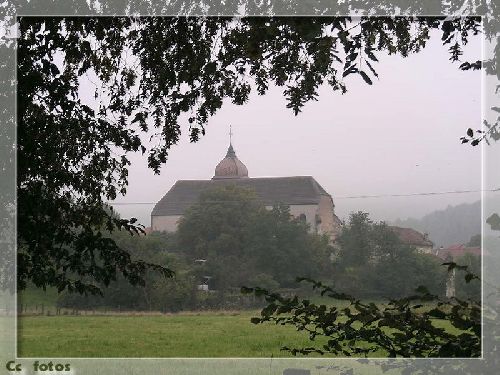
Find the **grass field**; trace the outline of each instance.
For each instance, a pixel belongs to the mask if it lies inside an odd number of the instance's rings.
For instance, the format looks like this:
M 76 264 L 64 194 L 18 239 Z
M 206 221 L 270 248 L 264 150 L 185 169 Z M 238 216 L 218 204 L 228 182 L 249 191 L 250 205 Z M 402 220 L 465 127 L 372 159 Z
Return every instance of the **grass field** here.
M 23 357 L 272 357 L 286 357 L 291 355 L 279 350 L 282 345 L 289 345 L 299 347 L 310 345 L 307 335 L 301 332 L 296 332 L 294 328 L 271 325 L 255 325 L 250 323 L 250 317 L 259 315 L 257 311 L 233 313 L 211 313 L 139 316 L 21 316 L 18 321 L 18 356 Z
M 20 295 L 20 302 L 35 306 L 43 303 L 46 307 L 45 314 L 31 310 L 18 318 L 18 356 L 22 357 L 123 358 L 250 358 L 292 357 L 288 352 L 279 350 L 283 346 L 298 348 L 311 346 L 308 335 L 303 332 L 297 332 L 293 326 L 277 326 L 271 323 L 255 325 L 250 322 L 250 317 L 260 316 L 260 311 L 187 312 L 175 314 L 151 314 L 131 313 L 92 315 L 55 315 L 50 309 L 55 309 L 56 291 L 29 293 Z M 439 326 L 453 330 L 449 322 L 435 322 Z M 373 357 L 384 357 L 384 352 L 372 354 Z M 347 303 L 339 301 L 338 309 Z M 315 347 L 325 338 L 318 338 Z
M 259 311 L 244 311 L 240 312 L 217 312 L 183 313 L 168 315 L 112 315 L 90 316 L 23 316 L 18 318 L 18 357 L 99 357 L 103 358 L 122 357 L 134 357 L 163 358 L 167 357 L 200 358 L 250 358 L 291 357 L 290 353 L 280 350 L 281 346 L 302 347 L 312 346 L 306 333 L 296 331 L 293 327 L 270 324 L 253 325 L 250 321 L 251 316 L 258 316 Z M 438 326 L 451 328 L 448 322 L 442 321 Z M 380 352 L 372 355 L 374 357 L 383 357 L 385 353 Z M 317 338 L 318 345 L 325 338 Z

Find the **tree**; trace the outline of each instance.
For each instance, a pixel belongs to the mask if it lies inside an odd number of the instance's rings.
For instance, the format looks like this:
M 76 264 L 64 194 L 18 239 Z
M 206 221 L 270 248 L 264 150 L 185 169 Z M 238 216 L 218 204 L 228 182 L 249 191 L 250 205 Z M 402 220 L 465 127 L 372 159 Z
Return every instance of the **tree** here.
M 430 30 L 441 29 L 443 43 L 449 47 L 451 61 L 462 62 L 460 69 L 479 69 L 482 63 L 460 61 L 461 46 L 472 36 L 480 33 L 480 18 L 406 17 L 353 19 L 349 17 L 319 18 L 244 18 L 104 17 L 95 18 L 21 17 L 18 45 L 18 209 L 19 235 L 18 286 L 22 289 L 28 280 L 40 287 L 50 286 L 82 292 L 100 292 L 91 282 L 83 283 L 81 279 L 88 276 L 107 284 L 121 273 L 132 283 L 143 283 L 146 269 L 153 268 L 168 276 L 171 270 L 139 261 L 134 261 L 111 240 L 103 238 L 100 228 L 141 232 L 134 220 L 116 220 L 102 209 L 102 203 L 126 192 L 129 159 L 127 154 L 134 152 L 148 153 L 148 166 L 158 173 L 162 164 L 166 162 L 169 148 L 177 143 L 180 134 L 179 117 L 188 113 L 191 139 L 195 141 L 205 133 L 205 123 L 228 99 L 237 104 L 245 104 L 252 88 L 250 77 L 259 94 L 265 94 L 270 84 L 282 86 L 290 108 L 296 115 L 308 101 L 316 99 L 319 86 L 325 83 L 342 93 L 347 91 L 346 77 L 356 74 L 369 85 L 376 76 L 377 53 L 399 54 L 404 57 L 421 50 L 430 36 Z M 80 88 L 89 75 L 96 79 L 95 101 L 80 97 Z M 157 142 L 149 149 L 143 144 L 140 134 L 153 135 Z
M 202 194 L 199 201 L 189 209 L 180 221 L 178 229 L 178 239 L 179 247 L 186 257 L 187 263 L 204 258 L 203 272 L 212 277 L 212 287 L 221 290 L 247 285 L 251 282 L 264 281 L 265 284 L 285 287 L 294 287 L 296 275 L 301 274 L 313 277 L 324 277 L 330 270 L 328 265 L 331 249 L 327 237 L 310 233 L 307 225 L 301 221 L 292 217 L 287 206 L 277 205 L 269 210 L 259 203 L 252 191 L 229 185 L 223 188 L 208 191 Z
M 187 264 L 175 251 L 177 247 L 174 234 L 153 232 L 147 236 L 136 236 L 132 237 L 124 232 L 115 232 L 109 235 L 117 244 L 131 255 L 132 259 L 139 259 L 161 265 L 168 265 L 176 269 L 176 275 L 171 278 L 165 278 L 155 273 L 148 273 L 145 277 L 145 285 L 131 285 L 127 279 L 120 275 L 107 286 L 103 284 L 97 285 L 102 291 L 102 295 L 94 296 L 85 296 L 73 293 L 63 292 L 58 299 L 58 306 L 62 307 L 82 309 L 96 309 L 146 311 L 178 311 L 184 309 L 195 309 L 199 306 L 196 297 L 196 287 L 192 264 Z
M 193 260 L 206 258 L 215 252 L 223 256 L 239 255 L 242 251 L 240 245 L 243 239 L 243 228 L 247 227 L 254 216 L 256 216 L 263 207 L 257 202 L 255 194 L 250 190 L 230 185 L 222 188 L 205 191 L 200 197 L 197 203 L 189 208 L 185 214 L 179 221 L 177 234 L 180 246 L 185 254 Z
M 358 212 L 356 213 L 351 213 L 349 217 L 349 224 L 344 224 L 344 228 L 336 241 L 339 248 L 340 265 L 345 269 L 349 267 L 366 265 L 373 254 L 373 250 L 371 240 L 371 220 L 369 220 L 369 213 Z
M 329 238 L 325 235 L 321 236 L 310 232 L 307 224 L 299 219 L 292 217 L 288 206 L 278 204 L 268 211 L 264 211 L 252 221 L 248 229 L 246 252 L 248 258 L 253 264 L 255 272 L 261 271 L 271 276 L 283 287 L 291 288 L 296 287 L 296 275 L 304 275 L 309 277 L 326 278 L 330 276 L 332 271 L 330 256 L 333 250 L 329 243 Z
M 336 269 L 333 280 L 338 290 L 361 297 L 382 298 L 400 298 L 411 294 L 416 285 L 424 285 L 436 295 L 443 295 L 446 274 L 440 265 L 440 260 L 431 255 L 418 253 L 414 247 L 402 242 L 393 230 L 384 222 L 372 223 L 367 212 L 350 213 L 349 222 L 345 224 L 343 229 L 336 241 L 337 250 Z
M 239 286 L 240 282 L 251 275 L 252 267 L 247 264 L 245 257 L 245 232 L 252 221 L 264 208 L 258 204 L 254 192 L 231 185 L 223 188 L 204 192 L 200 197 L 198 203 L 190 207 L 180 221 L 177 232 L 179 247 L 189 263 L 193 263 L 198 260 L 205 260 L 200 278 L 207 275 L 213 278 L 210 282 L 212 288 L 224 290 L 232 286 Z

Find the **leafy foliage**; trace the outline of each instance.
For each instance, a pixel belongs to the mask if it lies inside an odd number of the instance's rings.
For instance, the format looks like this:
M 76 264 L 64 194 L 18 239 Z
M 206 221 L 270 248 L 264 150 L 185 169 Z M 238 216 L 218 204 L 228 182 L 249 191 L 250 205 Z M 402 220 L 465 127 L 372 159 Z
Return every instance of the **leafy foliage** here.
M 142 232 L 135 219 L 125 220 L 114 215 L 104 204 L 104 199 L 115 199 L 118 193 L 125 194 L 126 190 L 129 160 L 123 155 L 116 156 L 114 146 L 126 153 L 139 150 L 141 141 L 134 131 L 125 127 L 122 118 L 114 123 L 99 115 L 79 98 L 79 78 L 91 65 L 102 79 L 109 78 L 120 66 L 113 66 L 111 56 L 118 55 L 125 37 L 118 32 L 131 23 L 128 19 L 108 19 L 104 22 L 95 22 L 89 19 L 64 22 L 60 19 L 26 19 L 22 20 L 20 28 L 21 35 L 18 52 L 18 190 L 18 287 L 23 290 L 28 279 L 38 287 L 55 286 L 60 291 L 65 290 L 83 293 L 102 293 L 95 283 L 107 285 L 116 278 L 117 273 L 122 274 L 131 284 L 143 284 L 145 271 L 151 268 L 168 277 L 173 273 L 167 268 L 139 260 L 133 262 L 130 255 L 104 233 L 115 230 L 123 230 L 135 235 Z M 102 42 L 102 49 L 94 50 L 84 36 L 94 34 L 97 43 Z M 59 54 L 63 54 L 64 64 L 58 66 L 55 62 Z M 112 98 L 110 107 L 119 106 Z M 132 83 L 128 82 L 121 87 L 130 87 Z M 101 105 L 100 113 L 107 109 Z M 91 280 L 83 282 L 89 275 Z M 119 111 L 128 112 L 123 107 Z
M 369 218 L 369 214 L 362 212 L 351 213 L 351 214 L 341 233 L 336 240 L 337 254 L 333 279 L 339 290 L 360 296 L 374 298 L 397 298 L 411 294 L 416 285 L 425 283 L 434 294 L 443 294 L 446 275 L 440 265 L 441 261 L 432 255 L 418 253 L 415 248 L 402 242 L 394 231 L 385 222 L 373 223 Z
M 232 185 L 206 192 L 200 198 L 199 202 L 191 207 L 180 221 L 178 230 L 179 248 L 186 257 L 188 263 L 206 259 L 203 269 L 204 274 L 212 277 L 211 283 L 213 288 L 222 290 L 243 285 L 252 282 L 263 281 L 269 285 L 278 285 L 282 287 L 294 287 L 297 273 L 317 277 L 324 277 L 330 271 L 329 256 L 332 250 L 327 237 L 309 233 L 306 223 L 292 217 L 287 206 L 277 205 L 270 211 L 258 203 L 253 192 Z
M 102 308 L 115 310 L 156 311 L 176 311 L 184 309 L 194 308 L 196 304 L 196 292 L 194 275 L 182 259 L 173 252 L 176 246 L 175 236 L 164 233 L 153 233 L 147 236 L 135 236 L 131 238 L 126 232 L 117 232 L 110 235 L 117 245 L 129 253 L 134 261 L 138 259 L 152 263 L 162 265 L 168 264 L 177 271 L 173 278 L 165 278 L 155 273 L 148 273 L 145 277 L 145 285 L 132 285 L 124 276 L 118 276 L 116 280 L 110 283 L 106 288 L 104 284 L 99 285 L 103 291 L 102 296 L 84 296 L 66 292 L 62 293 L 58 299 L 58 306 L 82 309 L 91 309 Z
M 495 214 L 490 215 L 486 221 L 487 224 L 489 224 L 492 230 L 500 230 L 500 217 L 497 213 L 493 213 Z
M 498 115 L 496 121 L 492 123 L 486 120 L 483 121 L 484 128 L 475 130 L 471 128 L 468 129 L 466 135 L 460 138 L 462 144 L 471 142 L 470 143 L 471 146 L 477 146 L 481 141 L 485 141 L 489 145 L 491 140 L 495 142 L 500 140 L 500 125 L 499 127 L 500 119 L 500 115 Z M 500 107 L 495 106 L 490 109 L 496 113 L 500 113 Z
M 349 306 L 339 310 L 335 305 L 317 305 L 305 299 L 300 301 L 298 297 L 284 297 L 277 293 L 272 293 L 262 288 L 242 288 L 242 293 L 253 293 L 258 296 L 263 296 L 268 304 L 261 312 L 261 316 L 252 318 L 251 323 L 258 324 L 272 322 L 278 325 L 294 325 L 297 330 L 307 332 L 311 341 L 311 347 L 293 348 L 285 346 L 281 349 L 296 355 L 314 353 L 347 356 L 359 355 L 368 356 L 372 353 L 381 350 L 389 357 L 479 357 L 481 353 L 481 305 L 475 302 L 456 299 L 442 300 L 431 294 L 423 285 L 416 289 L 417 293 L 408 297 L 391 300 L 386 304 L 364 303 L 360 300 L 310 279 L 298 279 L 307 282 L 321 294 L 336 300 L 349 301 Z M 315 339 L 321 335 L 328 339 L 326 344 L 315 344 Z M 454 329 L 447 329 L 439 326 L 440 321 L 449 322 Z

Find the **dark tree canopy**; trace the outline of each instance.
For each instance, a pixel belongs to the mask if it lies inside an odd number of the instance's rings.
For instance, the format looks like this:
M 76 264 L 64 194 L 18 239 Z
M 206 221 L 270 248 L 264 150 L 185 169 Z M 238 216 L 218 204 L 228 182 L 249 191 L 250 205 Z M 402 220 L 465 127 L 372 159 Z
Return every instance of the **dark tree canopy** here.
M 424 48 L 433 30 L 438 30 L 453 62 L 458 62 L 460 69 L 480 69 L 481 61 L 461 61 L 461 47 L 474 35 L 480 32 L 480 18 L 408 17 L 353 18 L 347 17 L 242 18 L 164 17 L 103 17 L 95 18 L 21 17 L 17 59 L 18 97 L 18 186 L 19 287 L 24 287 L 28 279 L 40 287 L 51 286 L 83 292 L 99 292 L 94 283 L 82 283 L 82 277 L 91 276 L 98 282 L 107 283 L 121 273 L 132 283 L 142 283 L 144 273 L 149 266 L 169 276 L 169 269 L 134 260 L 112 240 L 103 236 L 103 232 L 122 229 L 134 234 L 141 231 L 134 221 L 115 218 L 103 208 L 103 203 L 126 193 L 130 152 L 147 153 L 149 166 L 157 173 L 166 161 L 170 147 L 179 141 L 182 114 L 187 116 L 192 142 L 204 134 L 207 121 L 227 100 L 244 105 L 253 89 L 263 96 L 270 85 L 282 86 L 290 109 L 297 114 L 306 103 L 317 98 L 319 85 L 326 84 L 343 94 L 347 91 L 348 78 L 356 76 L 371 85 L 377 76 L 376 65 L 379 54 L 398 54 L 405 57 Z M 82 97 L 81 91 L 90 81 L 95 83 L 95 100 Z M 144 141 L 149 136 L 154 141 L 152 145 Z
M 337 248 L 335 264 L 332 280 L 339 291 L 354 295 L 359 298 L 399 298 L 411 295 L 417 285 L 425 285 L 433 294 L 444 295 L 445 289 L 446 273 L 441 265 L 442 261 L 434 255 L 419 253 L 415 247 L 401 241 L 397 234 L 384 222 L 372 222 L 366 212 L 356 212 L 350 214 L 349 220 L 345 223 L 342 231 L 336 240 L 335 244 Z
M 230 185 L 224 188 L 205 192 L 197 203 L 192 206 L 180 221 L 177 234 L 179 250 L 188 260 L 188 264 L 201 259 L 206 261 L 203 267 L 204 275 L 212 276 L 211 287 L 220 290 L 263 283 L 277 287 L 296 287 L 295 277 L 300 274 L 310 277 L 326 277 L 331 273 L 330 256 L 332 251 L 328 237 L 310 233 L 308 225 L 302 221 L 292 217 L 288 206 L 278 204 L 269 210 L 256 200 L 255 192 Z

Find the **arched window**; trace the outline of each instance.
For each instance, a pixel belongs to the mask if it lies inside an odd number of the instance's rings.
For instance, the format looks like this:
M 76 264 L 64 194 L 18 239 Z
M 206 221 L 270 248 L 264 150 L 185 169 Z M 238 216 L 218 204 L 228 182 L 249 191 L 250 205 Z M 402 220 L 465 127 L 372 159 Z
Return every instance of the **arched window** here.
M 298 218 L 299 218 L 300 221 L 305 222 L 306 222 L 306 218 L 307 219 L 305 214 L 301 213 L 303 214 L 300 214 Z

